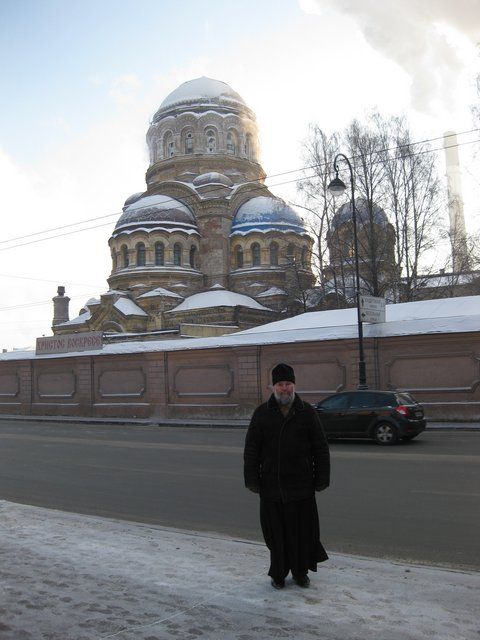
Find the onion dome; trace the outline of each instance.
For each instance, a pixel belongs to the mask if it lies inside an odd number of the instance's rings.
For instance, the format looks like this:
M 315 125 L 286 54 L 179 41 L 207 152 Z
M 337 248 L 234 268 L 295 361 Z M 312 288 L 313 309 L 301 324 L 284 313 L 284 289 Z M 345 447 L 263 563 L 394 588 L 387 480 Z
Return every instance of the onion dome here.
M 241 96 L 236 92 L 225 82 L 209 78 L 203 76 L 183 83 L 167 96 L 154 116 L 152 121 L 154 124 L 171 111 L 191 110 L 196 112 L 211 109 L 222 112 L 243 111 L 248 108 Z
M 134 194 L 133 194 L 127 198 L 124 204 L 123 209 L 124 211 L 126 207 L 140 199 L 144 194 L 144 192 L 139 192 Z
M 390 224 L 386 214 L 382 208 L 375 204 L 371 205 L 371 210 L 368 202 L 363 198 L 356 198 L 355 201 L 356 216 L 357 222 L 363 225 L 370 223 L 371 215 L 373 216 L 373 222 L 378 225 L 384 227 L 388 226 Z M 333 229 L 337 229 L 344 224 L 349 223 L 352 219 L 352 209 L 351 202 L 347 202 L 340 207 L 335 214 L 332 219 L 331 225 Z
M 231 231 L 231 235 L 245 235 L 251 232 L 262 232 L 266 233 L 271 231 L 290 232 L 303 235 L 308 235 L 303 219 L 289 206 L 281 199 L 270 196 L 259 196 L 249 200 L 240 206 L 233 220 Z
M 208 172 L 210 173 L 205 173 L 198 176 L 193 180 L 193 185 L 197 187 L 199 186 L 216 184 L 230 187 L 233 186 L 232 180 L 225 175 L 221 173 L 215 172 Z
M 164 230 L 169 231 L 180 230 L 189 233 L 198 233 L 195 217 L 191 210 L 183 203 L 167 195 L 157 194 L 143 197 L 126 206 L 116 225 L 112 236 L 114 237 L 122 233 L 130 233 L 140 230 L 150 231 L 157 230 Z

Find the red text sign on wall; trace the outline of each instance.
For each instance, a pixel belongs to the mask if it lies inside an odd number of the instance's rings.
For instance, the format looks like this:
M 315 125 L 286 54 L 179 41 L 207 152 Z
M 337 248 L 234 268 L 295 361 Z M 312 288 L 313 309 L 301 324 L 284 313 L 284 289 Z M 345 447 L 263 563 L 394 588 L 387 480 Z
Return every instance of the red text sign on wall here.
M 68 353 L 102 349 L 103 345 L 102 340 L 102 332 L 90 332 L 86 333 L 77 333 L 36 338 L 36 355 L 41 355 L 59 353 Z

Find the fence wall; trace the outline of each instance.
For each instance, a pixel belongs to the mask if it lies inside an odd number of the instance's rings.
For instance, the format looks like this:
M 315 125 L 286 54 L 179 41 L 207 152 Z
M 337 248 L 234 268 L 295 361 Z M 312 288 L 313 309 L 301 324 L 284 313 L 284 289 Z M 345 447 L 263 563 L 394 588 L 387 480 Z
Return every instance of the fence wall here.
M 0 361 L 0 414 L 151 418 L 158 419 L 231 419 L 246 420 L 260 401 L 269 395 L 269 374 L 274 365 L 280 361 L 291 363 L 296 371 L 298 393 L 308 401 L 314 402 L 336 391 L 355 388 L 357 383 L 357 343 L 354 339 L 287 344 L 278 344 L 130 354 L 83 356 Z M 426 406 L 427 417 L 439 419 L 480 419 L 480 332 L 459 334 L 444 334 L 366 339 L 365 346 L 368 385 L 372 388 L 408 390 Z

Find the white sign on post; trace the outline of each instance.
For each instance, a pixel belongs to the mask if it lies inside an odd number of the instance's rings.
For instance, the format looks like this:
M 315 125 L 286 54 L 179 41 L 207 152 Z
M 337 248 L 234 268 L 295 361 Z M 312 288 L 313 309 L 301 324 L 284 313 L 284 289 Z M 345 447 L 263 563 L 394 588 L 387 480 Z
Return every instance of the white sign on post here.
M 375 323 L 381 323 L 386 321 L 386 303 L 384 298 L 361 295 L 359 297 L 360 311 L 360 315 L 362 322 Z

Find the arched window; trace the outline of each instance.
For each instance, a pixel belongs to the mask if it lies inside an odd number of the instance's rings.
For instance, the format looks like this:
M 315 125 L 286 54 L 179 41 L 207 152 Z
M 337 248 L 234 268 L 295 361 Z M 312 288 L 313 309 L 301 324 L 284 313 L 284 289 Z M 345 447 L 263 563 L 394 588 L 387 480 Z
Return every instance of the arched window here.
M 180 244 L 176 242 L 173 248 L 173 261 L 175 266 L 181 266 L 182 262 L 182 248 Z
M 164 158 L 169 158 L 173 156 L 174 154 L 174 145 L 173 136 L 172 132 L 167 132 L 164 137 Z
M 206 147 L 207 153 L 215 153 L 217 148 L 216 135 L 215 131 L 211 129 L 210 129 L 206 131 Z
M 164 244 L 161 242 L 156 242 L 155 245 L 155 265 L 158 266 L 163 266 L 164 264 Z
M 252 266 L 259 266 L 261 262 L 261 257 L 260 246 L 258 243 L 254 243 L 251 245 L 252 261 Z
M 146 251 L 144 243 L 138 243 L 136 249 L 136 262 L 137 266 L 145 266 L 146 262 Z
M 243 268 L 244 263 L 243 254 L 243 250 L 241 246 L 237 245 L 235 254 L 236 258 L 236 267 L 239 268 Z
M 117 255 L 115 251 L 112 254 L 112 265 L 113 271 L 116 271 L 117 269 Z
M 236 155 L 237 149 L 237 143 L 236 136 L 235 132 L 229 131 L 227 134 L 227 139 L 226 143 L 227 153 L 232 155 Z
M 121 251 L 122 251 L 122 255 L 123 267 L 128 267 L 129 265 L 129 258 L 128 247 L 125 245 L 123 245 Z
M 308 251 L 306 247 L 305 246 L 302 250 L 301 255 L 301 267 L 303 268 L 307 268 L 308 264 Z
M 295 261 L 295 248 L 294 246 L 291 242 L 287 247 L 287 253 L 286 258 L 287 256 L 287 262 L 293 264 Z
M 190 249 L 189 256 L 189 260 L 190 266 L 191 268 L 195 268 L 196 264 L 196 248 L 193 244 Z
M 270 265 L 274 266 L 278 266 L 278 245 L 275 241 L 270 244 Z
M 189 154 L 193 153 L 193 133 L 188 131 L 185 137 L 185 154 Z
M 253 159 L 253 149 L 252 138 L 251 134 L 247 133 L 245 140 L 245 149 L 244 147 L 245 156 L 249 159 Z

